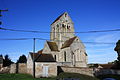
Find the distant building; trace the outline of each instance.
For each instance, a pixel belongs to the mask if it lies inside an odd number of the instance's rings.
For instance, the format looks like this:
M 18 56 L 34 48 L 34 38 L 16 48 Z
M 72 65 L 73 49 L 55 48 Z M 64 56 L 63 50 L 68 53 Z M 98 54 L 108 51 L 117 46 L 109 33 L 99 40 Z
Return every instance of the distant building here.
M 0 56 L 0 70 L 3 66 L 3 56 Z
M 99 64 L 98 68 L 109 69 L 110 69 L 115 65 L 113 64 Z

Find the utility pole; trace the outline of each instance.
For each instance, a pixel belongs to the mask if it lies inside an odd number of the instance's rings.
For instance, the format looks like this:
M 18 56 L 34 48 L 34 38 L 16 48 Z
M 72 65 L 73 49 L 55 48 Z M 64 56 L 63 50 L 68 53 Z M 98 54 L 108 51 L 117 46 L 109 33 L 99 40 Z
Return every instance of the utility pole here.
M 3 10 L 0 10 L 0 19 L 2 16 L 2 12 L 5 12 L 9 10 L 7 9 Z M 2 21 L 0 21 L 0 25 L 2 25 Z
M 35 79 L 35 55 L 34 57 L 35 51 L 35 44 L 36 38 L 33 38 L 33 76 Z

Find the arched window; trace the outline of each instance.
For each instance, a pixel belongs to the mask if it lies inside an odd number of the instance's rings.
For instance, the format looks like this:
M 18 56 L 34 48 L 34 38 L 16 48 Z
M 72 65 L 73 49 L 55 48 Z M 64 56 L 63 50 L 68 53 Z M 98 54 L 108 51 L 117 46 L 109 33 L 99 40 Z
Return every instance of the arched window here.
M 66 63 L 66 51 L 64 51 L 64 60 Z
M 58 27 L 59 27 L 58 23 L 57 26 Z
M 54 55 L 54 58 L 56 62 L 56 55 Z
M 67 17 L 67 14 L 65 14 L 65 17 Z
M 62 25 L 63 29 L 65 27 L 63 23 Z

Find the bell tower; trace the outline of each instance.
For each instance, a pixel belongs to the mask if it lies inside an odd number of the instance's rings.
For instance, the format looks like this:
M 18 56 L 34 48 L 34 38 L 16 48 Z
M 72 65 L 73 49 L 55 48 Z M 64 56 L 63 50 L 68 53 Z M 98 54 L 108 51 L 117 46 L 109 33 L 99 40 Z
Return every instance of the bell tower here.
M 57 18 L 51 25 L 51 30 L 50 39 L 51 41 L 55 41 L 57 43 L 59 50 L 61 48 L 63 43 L 67 40 L 75 36 L 74 33 L 74 25 L 70 17 L 66 11 L 65 13 L 64 13 Z

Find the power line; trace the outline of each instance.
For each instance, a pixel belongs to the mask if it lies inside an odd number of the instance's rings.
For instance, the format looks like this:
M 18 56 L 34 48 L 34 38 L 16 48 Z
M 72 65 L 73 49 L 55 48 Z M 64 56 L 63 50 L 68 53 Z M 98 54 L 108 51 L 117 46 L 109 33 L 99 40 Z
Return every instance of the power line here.
M 120 29 L 116 29 L 106 30 L 98 30 L 90 31 L 78 32 L 49 32 L 39 31 L 27 30 L 22 30 L 10 29 L 0 27 L 0 30 L 15 31 L 18 32 L 25 32 L 38 33 L 94 33 L 107 32 L 113 32 L 120 31 Z
M 81 43 L 94 44 L 117 44 L 113 42 L 76 42 L 78 41 L 74 42 L 75 43 Z M 0 39 L 1 40 L 30 40 L 35 38 L 3 38 L 5 39 Z M 45 40 L 49 41 L 49 39 L 40 38 L 36 38 L 34 39 L 41 40 Z M 58 40 L 58 42 L 65 42 L 61 40 L 62 41 Z
M 1 39 L 0 40 L 29 40 L 33 38 L 3 38 Z

